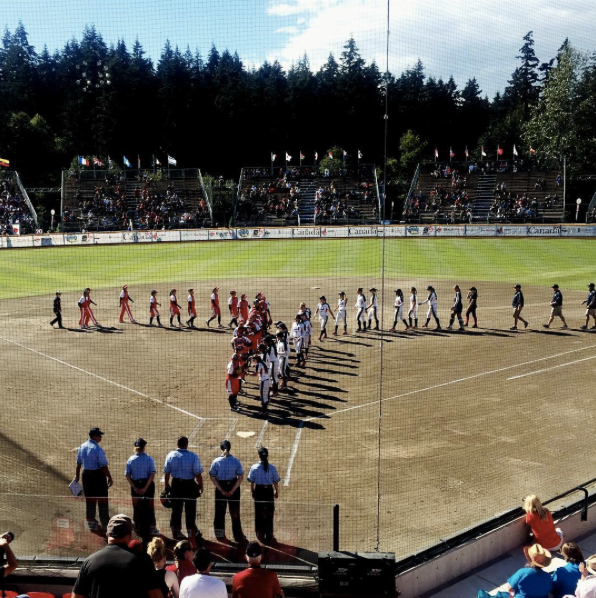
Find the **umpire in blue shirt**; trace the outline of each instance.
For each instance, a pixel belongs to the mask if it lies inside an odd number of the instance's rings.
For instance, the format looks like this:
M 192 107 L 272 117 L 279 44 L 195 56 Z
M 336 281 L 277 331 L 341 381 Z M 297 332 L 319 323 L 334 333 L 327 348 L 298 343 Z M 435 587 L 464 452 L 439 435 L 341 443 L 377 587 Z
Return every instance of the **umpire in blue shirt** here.
M 240 485 L 244 478 L 244 471 L 239 460 L 230 454 L 231 444 L 229 440 L 225 439 L 219 444 L 223 454 L 214 460 L 209 471 L 210 478 L 216 488 L 215 497 L 214 531 L 217 540 L 225 540 L 225 517 L 228 506 L 232 522 L 232 528 L 234 539 L 237 543 L 243 542 L 246 538 L 243 533 L 240 518 Z
M 81 470 L 83 467 L 82 482 L 86 503 L 86 514 L 87 524 L 90 530 L 95 532 L 99 531 L 96 515 L 96 506 L 98 510 L 103 533 L 105 534 L 109 520 L 108 488 L 113 485 L 113 480 L 108 467 L 108 461 L 104 451 L 99 445 L 104 434 L 98 427 L 89 430 L 89 439 L 79 447 L 77 456 L 75 477 L 75 481 L 79 482 Z
M 147 542 L 150 536 L 157 535 L 155 512 L 154 508 L 155 486 L 154 480 L 156 472 L 155 462 L 145 451 L 147 441 L 139 437 L 134 443 L 135 453 L 126 462 L 125 475 L 130 485 L 133 509 L 133 518 L 137 534 Z
M 170 522 L 173 538 L 177 540 L 186 539 L 181 533 L 182 510 L 185 510 L 186 526 L 189 538 L 202 536 L 196 525 L 197 500 L 203 492 L 202 466 L 198 455 L 188 450 L 188 437 L 180 436 L 177 442 L 177 449 L 169 453 L 166 458 L 164 468 L 166 489 L 171 487 L 172 509 Z

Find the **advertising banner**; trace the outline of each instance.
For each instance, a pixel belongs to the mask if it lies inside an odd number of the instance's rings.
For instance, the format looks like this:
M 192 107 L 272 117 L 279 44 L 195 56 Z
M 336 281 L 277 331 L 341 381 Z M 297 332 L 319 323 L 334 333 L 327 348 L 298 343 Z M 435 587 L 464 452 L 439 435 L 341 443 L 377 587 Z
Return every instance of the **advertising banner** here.
M 433 226 L 409 225 L 411 226 L 405 226 L 406 236 L 418 237 L 422 236 L 424 237 L 435 236 L 435 227 Z
M 208 231 L 208 240 L 233 240 L 237 238 L 237 233 L 236 229 L 212 229 Z
M 257 239 L 290 238 L 292 237 L 292 229 L 274 228 L 241 228 L 236 230 L 237 239 Z
M 523 236 L 523 237 L 527 236 L 527 226 L 512 226 L 506 225 L 508 226 L 497 226 L 496 232 L 498 236 Z
M 386 237 L 404 237 L 406 233 L 405 232 L 405 227 L 401 226 L 388 226 L 384 227 L 379 227 L 378 232 L 379 237 L 383 237 L 383 235 Z
M 466 236 L 496 236 L 497 232 L 497 225 L 467 225 L 465 231 Z
M 204 241 L 208 240 L 208 230 L 204 229 L 199 230 L 180 230 L 181 241 Z
M 596 226 L 561 226 L 561 236 L 570 237 L 591 237 L 596 236 Z
M 447 226 L 439 225 L 435 227 L 435 236 L 464 236 L 466 231 L 465 226 Z
M 310 228 L 292 228 L 292 238 L 317 238 L 322 236 L 322 232 L 320 228 L 316 227 Z
M 376 226 L 372 226 L 368 227 L 364 226 L 358 226 L 356 227 L 349 227 L 349 233 L 348 233 L 350 237 L 377 237 L 379 228 Z
M 320 236 L 323 238 L 343 238 L 349 236 L 349 231 L 347 227 L 342 228 L 340 227 L 322 227 L 320 230 Z
M 541 236 L 556 237 L 560 236 L 561 232 L 561 227 L 559 226 L 539 225 L 535 226 L 530 224 L 527 228 L 527 236 Z

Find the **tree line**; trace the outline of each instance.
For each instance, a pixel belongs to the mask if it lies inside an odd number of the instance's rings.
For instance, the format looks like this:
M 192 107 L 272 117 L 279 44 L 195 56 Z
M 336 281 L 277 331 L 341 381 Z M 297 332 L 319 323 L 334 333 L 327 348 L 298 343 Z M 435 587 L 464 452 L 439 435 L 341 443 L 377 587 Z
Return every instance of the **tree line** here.
M 318 71 L 311 69 L 307 54 L 285 71 L 277 60 L 249 69 L 237 54 L 213 46 L 206 57 L 188 47 L 184 52 L 167 40 L 155 65 L 137 39 L 130 49 L 124 40 L 109 46 L 95 27 L 85 27 L 80 40 L 73 39 L 52 53 L 45 46 L 40 53 L 31 45 L 23 23 L 12 32 L 5 29 L 0 49 L 0 157 L 9 159 L 30 183 L 59 183 L 59 173 L 77 155 L 108 157 L 120 163 L 125 154 L 136 167 L 136 156 L 140 154 L 143 167 L 150 167 L 152 154 L 162 161 L 168 154 L 177 158 L 179 166 L 197 166 L 214 174 L 237 177 L 241 166 L 267 164 L 273 150 L 282 164 L 286 149 L 297 163 L 300 149 L 310 164 L 316 150 L 322 158 L 329 147 L 345 148 L 353 162 L 359 149 L 365 162 L 383 162 L 385 97 L 388 93 L 390 176 L 408 179 L 418 159 L 431 159 L 437 146 L 447 160 L 447 148 L 453 147 L 459 160 L 467 146 L 471 159 L 481 159 L 480 148 L 535 148 L 537 158 L 559 167 L 565 156 L 572 171 L 585 172 L 596 167 L 596 55 L 581 55 L 566 39 L 555 56 L 542 63 L 535 54 L 533 32 L 527 34 L 516 58 L 516 66 L 504 90 L 489 100 L 473 76 L 460 88 L 454 79 L 428 77 L 421 61 L 397 75 L 381 72 L 376 62 L 365 62 L 354 39 L 348 39 L 339 58 L 331 54 Z

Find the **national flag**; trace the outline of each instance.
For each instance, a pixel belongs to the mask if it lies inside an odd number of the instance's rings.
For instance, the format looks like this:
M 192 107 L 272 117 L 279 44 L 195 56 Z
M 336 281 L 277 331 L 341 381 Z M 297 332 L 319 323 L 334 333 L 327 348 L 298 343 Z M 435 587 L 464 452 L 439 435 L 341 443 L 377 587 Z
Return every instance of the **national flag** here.
M 331 159 L 333 159 L 333 155 L 331 151 L 328 152 L 328 157 Z
M 345 159 L 348 155 L 346 150 L 343 150 L 343 155 L 344 161 Z
M 439 154 L 438 155 L 438 150 L 439 149 L 435 148 L 434 153 L 434 157 L 437 158 L 438 158 Z
M 161 165 L 160 161 L 156 158 L 154 156 L 155 165 L 157 166 L 161 166 Z
M 140 171 L 141 167 L 141 164 L 140 155 L 138 155 L 137 166 L 138 164 L 138 168 Z
M 532 156 L 534 156 L 536 152 L 530 145 L 529 150 L 529 154 Z
M 487 155 L 485 151 L 483 146 L 481 146 L 481 155 L 482 157 L 486 157 Z
M 466 145 L 465 152 L 465 157 L 468 158 L 469 156 L 469 152 L 467 147 Z
M 131 163 L 129 161 L 126 156 L 123 156 L 123 161 L 124 165 L 130 168 L 131 167 Z
M 273 153 L 271 153 L 271 162 L 274 162 L 276 160 L 277 156 L 277 154 Z
M 0 166 L 7 168 L 11 165 L 10 164 L 9 160 L 0 158 Z
M 300 160 L 304 160 L 305 159 L 305 155 L 300 151 Z
M 514 144 L 513 147 L 513 154 L 514 156 L 518 156 L 518 152 L 516 148 L 516 144 Z
M 359 149 L 358 152 L 358 159 L 362 159 L 363 157 L 363 155 L 361 151 Z
M 108 154 L 108 164 L 110 169 L 113 168 L 113 162 L 109 156 Z
M 315 157 L 315 161 L 319 160 L 318 159 L 318 152 L 315 152 L 314 157 Z
M 78 163 L 81 165 L 85 166 L 89 166 L 90 165 L 89 160 L 81 156 L 79 156 L 78 159 Z
M 285 154 L 285 158 L 286 162 L 290 162 L 292 158 L 293 157 L 289 155 L 287 151 Z
M 171 165 L 176 166 L 177 164 L 177 160 L 169 155 L 167 156 L 168 164 Z
M 497 155 L 499 156 L 503 155 L 503 149 L 498 146 L 497 151 Z
M 101 166 L 103 166 L 103 162 L 100 161 L 97 157 L 93 157 L 93 161 L 94 165 Z
M 456 154 L 455 153 L 450 146 L 450 158 L 454 158 Z

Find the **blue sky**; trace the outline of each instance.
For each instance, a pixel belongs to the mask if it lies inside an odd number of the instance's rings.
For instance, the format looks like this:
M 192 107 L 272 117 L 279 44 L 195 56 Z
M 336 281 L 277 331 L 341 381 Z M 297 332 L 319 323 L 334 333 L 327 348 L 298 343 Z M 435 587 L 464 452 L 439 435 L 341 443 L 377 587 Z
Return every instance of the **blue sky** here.
M 213 42 L 221 50 L 225 48 L 238 52 L 245 63 L 258 65 L 266 59 L 279 59 L 286 68 L 307 52 L 315 71 L 332 51 L 338 58 L 347 37 L 353 35 L 367 61 L 375 60 L 384 70 L 387 0 L 218 0 L 77 0 L 1 0 L 3 6 L 0 23 L 14 30 L 20 18 L 30 34 L 30 41 L 40 51 L 45 43 L 52 50 L 60 47 L 73 36 L 79 38 L 85 24 L 94 24 L 109 44 L 123 38 L 130 47 L 137 36 L 151 58 L 157 60 L 166 38 L 183 50 L 188 45 L 206 55 Z M 496 90 L 502 90 L 516 65 L 515 60 L 524 34 L 533 29 L 538 57 L 544 61 L 551 58 L 567 36 L 580 50 L 593 51 L 596 47 L 593 30 L 596 19 L 596 3 L 592 0 L 575 0 L 566 3 L 550 0 L 500 0 L 494 3 L 483 0 L 391 0 L 390 70 L 397 74 L 420 59 L 425 63 L 427 75 L 447 79 L 452 73 L 461 89 L 470 76 L 476 76 L 482 89 L 492 98 Z

